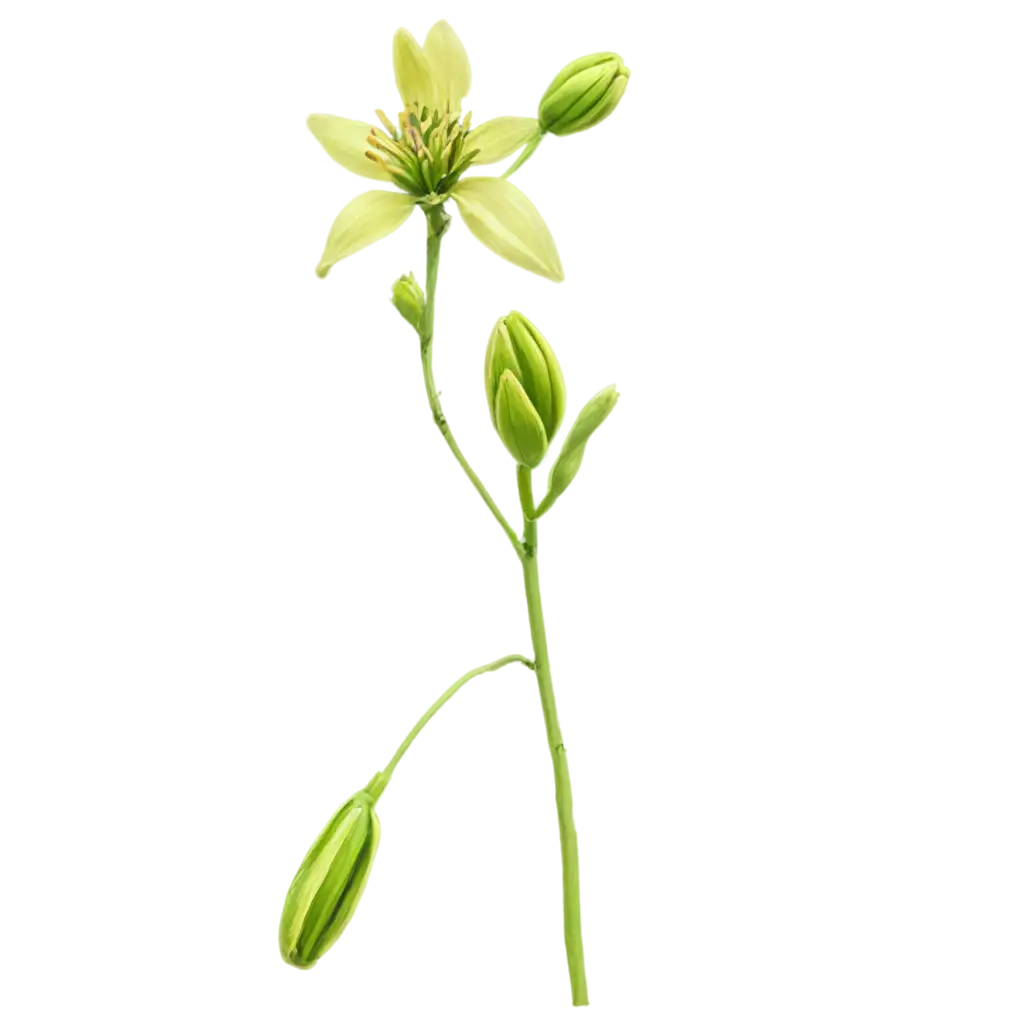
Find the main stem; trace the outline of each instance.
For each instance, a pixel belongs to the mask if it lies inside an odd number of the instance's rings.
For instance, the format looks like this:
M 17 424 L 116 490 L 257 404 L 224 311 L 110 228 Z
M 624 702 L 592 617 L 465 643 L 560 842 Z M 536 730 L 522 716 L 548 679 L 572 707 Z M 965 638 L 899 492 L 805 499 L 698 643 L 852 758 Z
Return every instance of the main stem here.
M 540 590 L 537 556 L 537 523 L 527 515 L 533 507 L 531 474 L 528 468 L 521 466 L 517 469 L 520 495 L 524 508 L 524 541 L 522 559 L 526 597 L 532 641 L 534 648 L 534 664 L 543 712 L 548 744 L 553 764 L 562 864 L 564 937 L 574 1006 L 589 1005 L 583 952 L 577 835 L 573 818 L 571 784 L 567 756 L 558 719 L 550 668 Z
M 460 450 L 445 419 L 433 377 L 432 352 L 435 301 L 441 240 L 450 220 L 440 206 L 427 210 L 428 233 L 425 306 L 419 329 L 424 382 L 434 421 L 459 464 L 507 536 L 522 564 L 532 642 L 534 647 L 534 667 L 537 677 L 548 743 L 553 765 L 562 862 L 564 936 L 574 1006 L 589 1005 L 582 940 L 577 836 L 573 819 L 571 786 L 567 757 L 559 725 L 548 656 L 537 565 L 537 533 L 530 470 L 519 466 L 519 492 L 524 515 L 524 531 L 522 543 Z M 409 744 L 434 713 L 473 675 L 493 667 L 485 666 L 457 682 L 423 717 L 400 748 L 383 775 L 386 780 Z M 536 148 L 535 143 L 509 172 L 522 164 Z
M 427 214 L 428 231 L 427 242 L 427 264 L 425 306 L 419 329 L 423 375 L 429 403 L 435 423 L 445 441 L 467 476 L 503 530 L 518 555 L 522 552 L 519 539 L 480 479 L 468 463 L 455 440 L 443 412 L 433 375 L 432 362 L 432 352 L 435 300 L 440 251 L 441 238 L 446 230 L 450 219 L 441 207 L 432 207 Z

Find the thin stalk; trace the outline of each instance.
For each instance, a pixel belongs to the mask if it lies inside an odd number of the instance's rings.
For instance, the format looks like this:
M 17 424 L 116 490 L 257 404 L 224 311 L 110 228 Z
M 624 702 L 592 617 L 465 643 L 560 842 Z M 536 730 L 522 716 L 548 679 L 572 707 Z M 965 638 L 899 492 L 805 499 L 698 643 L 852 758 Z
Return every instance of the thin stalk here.
M 427 395 L 434 421 L 449 448 L 478 493 L 499 524 L 515 550 L 517 556 L 521 557 L 521 544 L 514 530 L 504 516 L 480 479 L 470 466 L 455 440 L 442 410 L 433 375 L 432 362 L 432 352 L 435 300 L 439 262 L 441 238 L 447 228 L 450 219 L 441 207 L 432 207 L 427 213 L 428 230 L 427 239 L 427 261 L 425 306 L 419 329 L 422 367 Z
M 426 711 L 403 741 L 387 766 L 381 774 L 379 789 L 382 791 L 389 781 L 395 768 L 414 740 L 434 715 L 469 681 L 479 675 L 499 669 L 506 665 L 518 662 L 532 669 L 534 664 L 528 659 L 518 654 L 507 656 L 472 670 L 461 677 Z
M 538 130 L 538 132 L 526 145 L 516 160 L 500 177 L 507 179 L 524 164 L 533 154 L 539 146 L 544 137 L 545 133 Z
M 582 938 L 577 835 L 573 819 L 571 786 L 567 756 L 558 719 L 550 668 L 540 590 L 537 556 L 537 523 L 529 517 L 533 507 L 531 471 L 521 465 L 517 469 L 519 489 L 524 513 L 523 573 L 532 642 L 534 649 L 534 665 L 544 717 L 547 739 L 553 765 L 562 865 L 564 938 L 574 1006 L 589 1005 Z

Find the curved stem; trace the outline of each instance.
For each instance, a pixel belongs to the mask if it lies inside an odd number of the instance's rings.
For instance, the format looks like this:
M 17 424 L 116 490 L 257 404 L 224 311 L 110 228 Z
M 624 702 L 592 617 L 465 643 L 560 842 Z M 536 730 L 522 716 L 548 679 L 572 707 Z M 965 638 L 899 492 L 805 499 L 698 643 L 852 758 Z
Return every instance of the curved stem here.
M 442 410 L 433 376 L 432 355 L 434 312 L 441 238 L 447 228 L 450 219 L 441 207 L 432 207 L 427 213 L 428 231 L 425 306 L 419 329 L 422 369 L 428 400 L 435 424 L 458 462 L 480 496 L 507 536 L 517 555 L 521 557 L 521 545 L 517 536 L 480 479 L 470 466 L 455 440 Z
M 588 997 L 582 938 L 578 851 L 578 842 L 573 817 L 571 785 L 567 757 L 559 723 L 551 675 L 541 598 L 537 560 L 537 522 L 529 518 L 533 505 L 531 470 L 519 466 L 518 480 L 524 515 L 524 550 L 522 561 L 531 635 L 534 648 L 534 668 L 537 678 L 548 743 L 553 765 L 562 864 L 564 937 L 574 1006 L 588 1005 Z
M 474 669 L 462 676 L 426 711 L 403 741 L 387 766 L 381 774 L 380 790 L 382 791 L 389 781 L 395 768 L 419 733 L 430 720 L 459 689 L 476 676 L 499 669 L 509 664 L 518 662 L 532 669 L 534 664 L 528 659 L 520 655 L 510 655 Z

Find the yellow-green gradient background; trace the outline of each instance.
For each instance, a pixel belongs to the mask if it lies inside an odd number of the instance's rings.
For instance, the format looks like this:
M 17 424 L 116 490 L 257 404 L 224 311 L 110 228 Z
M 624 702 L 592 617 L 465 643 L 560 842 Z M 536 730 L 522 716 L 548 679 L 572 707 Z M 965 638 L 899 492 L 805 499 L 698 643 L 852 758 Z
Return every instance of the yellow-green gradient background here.
M 621 110 L 602 127 L 539 149 L 520 175 L 552 226 L 567 284 L 551 289 L 450 244 L 441 269 L 444 389 L 458 434 L 505 496 L 508 470 L 480 404 L 481 335 L 490 316 L 515 302 L 548 330 L 568 369 L 573 410 L 606 378 L 621 378 L 626 399 L 547 534 L 550 606 L 585 828 L 586 938 L 591 1000 L 625 1021 L 640 1007 L 671 1008 L 674 1019 L 912 1019 L 1019 1017 L 1024 1000 L 1024 16 L 965 12 L 465 15 L 486 106 L 528 112 L 538 80 L 588 50 L 622 51 L 635 75 Z M 0 15 L 0 693 L 0 786 L 0 1020 L 12 1022 L 530 1018 L 564 1020 L 549 789 L 532 695 L 524 678 L 497 671 L 466 691 L 423 737 L 381 808 L 388 831 L 376 890 L 318 978 L 276 963 L 271 918 L 306 838 L 427 698 L 468 661 L 524 642 L 514 559 L 429 427 L 409 340 L 386 314 L 384 282 L 417 247 L 407 236 L 351 262 L 368 288 L 324 291 L 310 283 L 309 256 L 343 185 L 310 153 L 300 114 L 386 98 L 391 78 L 380 57 L 391 24 L 409 11 L 3 11 Z

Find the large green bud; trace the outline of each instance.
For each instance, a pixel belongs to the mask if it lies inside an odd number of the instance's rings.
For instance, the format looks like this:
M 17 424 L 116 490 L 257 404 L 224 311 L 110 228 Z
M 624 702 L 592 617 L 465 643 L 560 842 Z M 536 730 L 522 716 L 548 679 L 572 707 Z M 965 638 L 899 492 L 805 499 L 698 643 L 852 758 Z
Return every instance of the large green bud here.
M 539 105 L 538 119 L 542 130 L 559 136 L 571 134 L 592 127 L 609 116 L 614 110 L 625 91 L 630 73 L 619 55 L 612 53 L 597 53 L 573 61 L 558 74 L 546 91 Z
M 353 915 L 366 884 L 379 841 L 380 827 L 374 808 L 376 799 L 372 782 L 365 790 L 359 791 L 338 809 L 307 853 L 292 882 L 286 897 L 279 927 L 279 943 L 281 954 L 285 961 L 301 969 L 311 968 L 339 937 Z
M 485 357 L 485 384 L 492 423 L 505 446 L 519 464 L 534 468 L 540 463 L 564 416 L 566 399 L 564 379 L 556 358 L 545 338 L 526 317 L 515 311 L 498 320 L 491 334 Z

